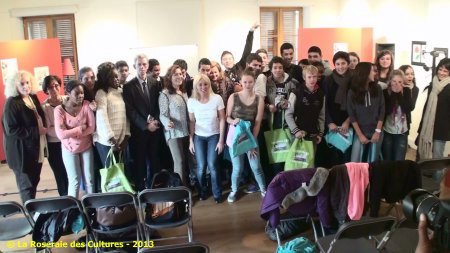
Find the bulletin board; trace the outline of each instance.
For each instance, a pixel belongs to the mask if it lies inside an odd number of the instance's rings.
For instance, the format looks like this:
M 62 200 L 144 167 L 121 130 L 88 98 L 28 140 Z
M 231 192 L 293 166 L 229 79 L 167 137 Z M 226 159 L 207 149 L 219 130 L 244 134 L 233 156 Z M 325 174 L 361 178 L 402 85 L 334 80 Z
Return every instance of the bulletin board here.
M 35 72 L 42 76 L 48 69 L 48 73 L 62 77 L 62 68 L 60 46 L 59 39 L 46 39 L 42 40 L 25 40 L 0 42 L 0 62 L 11 63 L 9 67 L 14 68 L 15 63 L 18 70 L 24 70 L 28 71 L 34 75 Z M 4 92 L 4 88 L 5 86 L 3 82 L 4 78 L 2 74 L 5 71 L 0 71 L 0 110 L 3 116 L 3 109 L 6 99 Z M 0 160 L 2 161 L 6 159 L 4 154 L 3 145 L 0 145 Z M 42 91 L 37 94 L 41 102 L 45 99 L 46 96 Z M 3 143 L 3 130 L 0 123 L 0 128 L 2 132 L 0 135 L 0 143 Z M 6 69 L 8 64 L 3 64 Z
M 298 35 L 299 46 L 298 53 L 298 59 L 307 58 L 307 54 L 309 47 L 314 46 L 321 48 L 322 54 L 322 58 L 329 61 L 331 65 L 333 65 L 332 61 L 335 51 L 339 51 L 356 52 L 360 57 L 361 61 L 366 61 L 373 62 L 373 28 L 300 28 Z

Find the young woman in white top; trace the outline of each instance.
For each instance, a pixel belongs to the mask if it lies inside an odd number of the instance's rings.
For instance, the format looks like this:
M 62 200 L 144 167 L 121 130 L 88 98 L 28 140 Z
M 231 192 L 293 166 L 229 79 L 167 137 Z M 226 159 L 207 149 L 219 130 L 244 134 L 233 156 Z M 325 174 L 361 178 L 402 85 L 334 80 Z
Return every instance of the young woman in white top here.
M 118 87 L 120 85 L 118 72 L 115 66 L 112 62 L 106 62 L 98 65 L 97 76 L 97 80 L 94 88 L 96 92 L 95 99 L 97 105 L 96 122 L 96 132 L 94 136 L 95 145 L 103 167 L 107 164 L 109 164 L 109 159 L 107 159 L 107 154 L 112 148 L 117 159 L 118 158 L 119 152 L 125 150 L 130 136 L 130 126 L 126 116 L 125 104 L 122 95 L 122 89 Z
M 199 196 L 201 201 L 207 198 L 207 191 L 205 179 L 206 164 L 211 172 L 211 180 L 213 197 L 216 203 L 221 203 L 222 190 L 219 170 L 217 163 L 218 154 L 222 153 L 224 146 L 225 116 L 224 104 L 221 96 L 213 93 L 210 80 L 205 74 L 200 74 L 194 77 L 193 86 L 193 92 L 192 96 L 188 101 L 188 107 L 190 123 L 190 140 L 189 149 L 191 153 L 195 155 L 197 162 L 197 176 L 200 186 Z

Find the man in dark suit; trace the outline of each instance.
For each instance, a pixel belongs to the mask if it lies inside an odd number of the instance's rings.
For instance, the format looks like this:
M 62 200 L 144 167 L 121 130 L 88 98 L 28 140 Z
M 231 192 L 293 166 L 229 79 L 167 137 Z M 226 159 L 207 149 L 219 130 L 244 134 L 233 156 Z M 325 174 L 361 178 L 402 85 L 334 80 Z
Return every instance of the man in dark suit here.
M 126 107 L 126 113 L 130 123 L 130 128 L 131 136 L 129 142 L 129 150 L 132 161 L 131 166 L 131 171 L 135 184 L 137 190 L 140 191 L 150 186 L 152 175 L 161 170 L 161 163 L 158 152 L 161 139 L 159 117 L 158 94 L 158 88 L 154 85 L 149 84 L 147 77 L 148 63 L 148 58 L 145 54 L 140 54 L 135 57 L 134 66 L 137 71 L 137 76 L 124 85 L 123 90 L 123 96 Z

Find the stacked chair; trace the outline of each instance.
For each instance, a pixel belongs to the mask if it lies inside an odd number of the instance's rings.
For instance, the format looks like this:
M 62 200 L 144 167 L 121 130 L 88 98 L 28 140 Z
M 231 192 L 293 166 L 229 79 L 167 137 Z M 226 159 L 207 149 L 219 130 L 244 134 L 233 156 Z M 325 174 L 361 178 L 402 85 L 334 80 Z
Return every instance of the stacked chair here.
M 105 250 L 112 252 L 124 252 L 119 249 L 103 249 L 88 247 L 88 242 L 92 244 L 100 241 L 105 242 L 122 242 L 126 245 L 130 245 L 138 248 L 133 249 L 138 252 L 162 252 L 197 253 L 209 252 L 209 248 L 205 245 L 193 241 L 192 204 L 192 193 L 187 187 L 171 187 L 165 188 L 144 190 L 136 196 L 127 192 L 102 193 L 88 194 L 84 196 L 81 201 L 70 196 L 64 196 L 47 198 L 33 199 L 26 202 L 23 207 L 18 203 L 10 201 L 0 203 L 0 241 L 7 241 L 19 239 L 33 233 L 40 216 L 45 217 L 57 214 L 76 211 L 78 221 L 83 226 L 81 230 L 85 231 L 86 239 L 78 242 L 86 246 L 86 252 L 97 252 Z M 112 212 L 116 209 L 124 210 L 125 206 L 132 210 L 134 218 L 128 219 L 120 225 L 105 227 L 102 223 L 98 213 Z M 187 231 L 186 235 L 162 238 L 152 238 L 153 229 L 159 231 L 186 225 Z M 159 202 L 173 203 L 173 208 L 167 214 L 165 219 L 154 219 L 151 214 L 152 207 Z M 186 242 L 178 242 L 164 245 L 149 242 L 151 241 L 175 239 L 178 238 L 187 238 Z M 71 234 L 70 224 L 65 230 L 62 236 Z M 51 252 L 51 248 L 43 248 L 47 252 Z M 142 243 L 133 244 L 135 240 Z M 125 216 L 130 216 L 129 210 Z

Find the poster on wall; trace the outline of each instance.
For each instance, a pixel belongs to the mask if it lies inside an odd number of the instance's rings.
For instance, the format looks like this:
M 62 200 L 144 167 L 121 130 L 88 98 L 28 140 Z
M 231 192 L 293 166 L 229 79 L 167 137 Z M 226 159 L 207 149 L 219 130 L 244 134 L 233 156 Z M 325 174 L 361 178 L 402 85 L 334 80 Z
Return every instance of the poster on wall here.
M 15 58 L 12 58 L 8 59 L 0 59 L 0 62 L 2 75 L 3 81 L 2 79 L 4 86 L 8 81 L 8 79 L 13 78 L 13 76 L 16 72 L 17 74 L 18 68 L 17 59 Z
M 333 54 L 338 53 L 336 52 L 340 51 L 348 52 L 348 43 L 347 43 L 338 42 L 333 44 Z
M 42 66 L 40 67 L 35 67 L 34 70 L 34 74 L 35 78 L 39 85 L 39 89 L 40 91 L 45 77 L 49 75 L 49 67 L 47 66 Z
M 425 49 L 426 43 L 427 42 L 421 41 L 412 41 L 411 54 L 411 65 L 425 66 L 424 65 L 426 64 L 424 62 L 425 60 L 423 56 L 423 50 Z

